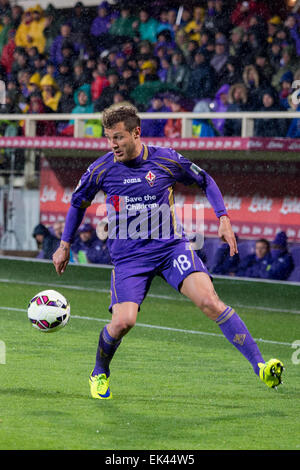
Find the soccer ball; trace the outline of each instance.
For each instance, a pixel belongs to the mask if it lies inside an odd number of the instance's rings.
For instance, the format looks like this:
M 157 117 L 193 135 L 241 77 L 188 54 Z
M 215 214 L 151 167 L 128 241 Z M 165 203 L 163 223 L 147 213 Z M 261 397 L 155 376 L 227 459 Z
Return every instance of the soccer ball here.
M 34 296 L 30 301 L 28 307 L 28 317 L 33 327 L 39 330 L 47 333 L 54 332 L 64 327 L 68 322 L 70 318 L 70 304 L 64 296 L 55 290 L 45 290 Z

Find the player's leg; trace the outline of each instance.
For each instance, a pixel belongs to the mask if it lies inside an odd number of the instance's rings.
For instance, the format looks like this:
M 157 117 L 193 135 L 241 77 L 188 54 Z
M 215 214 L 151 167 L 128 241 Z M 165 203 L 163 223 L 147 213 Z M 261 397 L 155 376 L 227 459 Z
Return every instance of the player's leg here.
M 258 364 L 265 362 L 256 343 L 249 332 L 245 324 L 233 309 L 222 302 L 219 298 L 214 289 L 211 279 L 206 273 L 200 272 L 194 272 L 184 279 L 180 290 L 182 294 L 189 298 L 204 314 L 217 323 L 226 338 L 248 359 L 257 375 L 259 374 L 259 368 Z
M 216 322 L 229 342 L 238 349 L 251 364 L 255 373 L 270 387 L 274 387 L 280 384 L 283 367 L 282 363 L 276 359 L 271 359 L 266 364 L 259 349 L 255 341 L 252 337 L 245 324 L 235 311 L 231 307 L 224 304 L 219 298 L 215 291 L 210 277 L 205 272 L 194 272 L 187 276 L 182 283 L 180 290 L 182 294 L 186 296 L 210 318 Z
M 109 366 L 123 338 L 135 324 L 140 306 L 150 286 L 153 276 L 151 269 L 145 273 L 134 273 L 134 265 L 130 268 L 127 263 L 126 268 L 117 268 L 112 271 L 111 282 L 111 304 L 109 309 L 112 313 L 111 321 L 101 330 L 97 349 L 95 366 L 90 376 L 90 384 L 91 394 L 93 398 L 108 399 L 112 397 L 109 387 L 109 383 L 110 371 Z
M 121 342 L 123 336 L 126 335 L 135 324 L 138 312 L 139 304 L 132 302 L 125 302 L 121 303 L 115 304 L 112 307 L 112 318 L 110 323 L 105 326 L 100 333 L 95 366 L 92 375 L 96 375 L 105 373 L 108 378 L 110 374 L 109 366 L 112 359 Z
M 224 304 L 219 298 L 215 291 L 208 271 L 200 258 L 195 254 L 191 248 L 187 249 L 186 243 L 183 241 L 177 244 L 170 252 L 162 267 L 161 272 L 166 281 L 172 286 L 186 296 L 210 318 L 217 323 L 226 338 L 248 359 L 257 375 L 269 386 L 279 385 L 280 381 L 280 377 L 282 370 L 282 364 L 276 359 L 276 368 L 270 360 L 266 365 L 256 343 L 252 337 L 243 321 L 231 307 Z M 271 365 L 266 369 L 264 366 Z

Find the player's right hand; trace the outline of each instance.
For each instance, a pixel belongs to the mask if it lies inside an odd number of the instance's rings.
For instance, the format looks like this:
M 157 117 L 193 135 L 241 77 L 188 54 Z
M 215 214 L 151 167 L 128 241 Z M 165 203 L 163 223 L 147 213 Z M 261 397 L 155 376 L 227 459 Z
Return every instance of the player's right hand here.
M 70 244 L 66 242 L 61 241 L 59 248 L 56 251 L 53 255 L 53 263 L 55 267 L 57 274 L 59 275 L 63 274 L 66 268 L 70 258 Z

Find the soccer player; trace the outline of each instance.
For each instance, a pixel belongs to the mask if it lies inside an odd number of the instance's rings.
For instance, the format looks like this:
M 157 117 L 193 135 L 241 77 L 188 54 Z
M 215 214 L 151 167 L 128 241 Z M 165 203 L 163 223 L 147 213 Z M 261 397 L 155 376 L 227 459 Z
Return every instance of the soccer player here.
M 207 316 L 217 323 L 224 335 L 250 362 L 255 372 L 268 387 L 275 387 L 281 383 L 283 364 L 275 358 L 265 362 L 256 344 L 244 323 L 235 311 L 220 300 L 214 289 L 210 275 L 202 261 L 189 245 L 174 212 L 174 202 L 173 187 L 177 181 L 188 185 L 196 183 L 204 192 L 219 219 L 219 236 L 229 244 L 231 257 L 238 252 L 236 241 L 220 190 L 211 176 L 171 148 L 148 147 L 141 142 L 141 124 L 136 108 L 131 105 L 109 107 L 103 113 L 102 120 L 105 133 L 112 150 L 92 163 L 82 177 L 73 195 L 60 245 L 52 258 L 58 275 L 64 272 L 69 260 L 70 245 L 88 207 L 100 189 L 105 192 L 109 224 L 109 250 L 114 267 L 111 277 L 111 320 L 100 333 L 95 366 L 89 378 L 91 396 L 97 399 L 110 399 L 112 395 L 109 387 L 110 363 L 123 338 L 135 324 L 139 309 L 155 275 L 159 275 L 174 288 L 187 297 Z M 166 221 L 171 225 L 168 232 Z

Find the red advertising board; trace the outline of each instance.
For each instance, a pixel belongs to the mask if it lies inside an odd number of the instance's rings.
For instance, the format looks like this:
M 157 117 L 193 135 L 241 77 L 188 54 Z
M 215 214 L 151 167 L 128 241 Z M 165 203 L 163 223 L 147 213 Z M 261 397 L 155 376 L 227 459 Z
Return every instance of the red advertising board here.
M 230 194 L 229 185 L 225 185 L 224 200 L 230 215 L 232 225 L 235 232 L 240 238 L 251 239 L 265 238 L 272 240 L 278 231 L 282 230 L 286 231 L 290 241 L 300 242 L 300 192 L 296 196 L 294 191 L 289 194 L 289 186 L 282 181 L 282 187 L 278 198 L 270 191 L 263 192 L 263 185 L 259 189 L 259 194 L 249 188 L 248 194 L 244 192 L 240 194 Z M 72 192 L 88 164 L 86 159 L 78 159 L 74 160 L 70 159 L 51 159 L 51 166 L 47 159 L 43 158 L 41 165 L 40 190 L 40 210 L 41 222 L 47 225 L 52 225 L 55 221 L 64 219 L 70 204 Z M 204 232 L 206 236 L 217 237 L 218 221 L 206 198 L 200 189 L 192 192 L 181 186 L 175 191 L 178 217 L 184 214 L 184 221 L 193 229 L 193 223 L 198 216 L 204 215 Z M 105 201 L 103 192 L 99 192 L 92 204 L 87 210 L 85 221 L 96 225 L 104 215 Z M 193 209 L 184 213 L 186 207 Z M 248 185 L 245 177 L 245 187 Z M 186 216 L 187 212 L 192 215 Z

